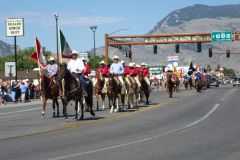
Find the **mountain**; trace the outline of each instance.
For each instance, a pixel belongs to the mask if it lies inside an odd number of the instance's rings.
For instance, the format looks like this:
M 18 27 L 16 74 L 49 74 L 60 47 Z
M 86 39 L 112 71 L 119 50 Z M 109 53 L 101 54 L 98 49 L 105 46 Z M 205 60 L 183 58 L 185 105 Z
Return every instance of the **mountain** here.
M 197 4 L 195 5 L 186 7 L 172 12 L 160 21 L 146 34 L 159 34 L 166 33 L 170 34 L 179 33 L 196 33 L 218 31 L 240 31 L 240 5 L 232 5 L 210 6 Z M 162 45 L 158 45 L 158 54 L 153 54 L 153 45 L 145 46 L 132 46 L 132 50 L 133 60 L 137 63 L 145 62 L 151 65 L 167 65 L 167 56 L 172 55 L 179 55 L 179 65 L 189 65 L 191 60 L 195 64 L 204 66 L 206 65 L 210 65 L 214 68 L 219 64 L 224 67 L 236 69 L 240 71 L 240 65 L 238 65 L 240 60 L 240 54 L 235 55 L 231 54 L 231 58 L 226 58 L 226 54 L 218 55 L 214 54 L 215 53 L 225 53 L 227 49 L 230 49 L 232 53 L 234 52 L 240 53 L 240 42 L 220 43 L 208 43 L 202 44 L 202 53 L 196 53 L 197 48 L 197 44 L 180 44 L 180 53 L 178 54 L 175 53 L 175 44 Z M 109 53 L 110 57 L 116 54 L 126 60 L 125 54 L 120 52 L 117 48 L 109 47 Z M 213 48 L 213 58 L 208 58 L 208 50 L 209 46 Z M 97 54 L 104 55 L 104 47 L 97 48 Z
M 6 42 L 0 40 L 0 56 L 11 55 L 9 54 L 14 54 L 14 45 L 7 44 Z

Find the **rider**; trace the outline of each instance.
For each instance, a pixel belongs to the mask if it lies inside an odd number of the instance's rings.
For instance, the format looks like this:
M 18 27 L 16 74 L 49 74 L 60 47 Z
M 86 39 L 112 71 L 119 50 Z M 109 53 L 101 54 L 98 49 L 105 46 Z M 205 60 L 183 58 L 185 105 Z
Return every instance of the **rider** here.
M 122 75 L 124 72 L 124 68 L 122 64 L 120 63 L 119 62 L 119 58 L 118 56 L 114 56 L 113 58 L 113 62 L 110 67 L 110 72 L 111 74 L 115 74 L 118 75 L 118 80 L 116 77 L 115 80 L 119 83 L 118 81 L 120 81 L 122 88 L 122 93 L 125 93 L 126 89 L 122 76 Z
M 193 74 L 196 76 L 196 80 L 200 79 L 201 81 L 202 79 L 202 74 L 198 71 Z
M 138 78 L 138 71 L 136 67 L 135 68 L 133 63 L 129 63 L 129 67 L 126 67 L 124 73 L 126 76 L 125 81 L 126 79 L 126 82 L 130 85 L 131 84 L 129 80 L 129 76 L 133 77 L 135 80 L 139 89 L 141 86 L 141 84 Z
M 57 73 L 58 69 L 58 66 L 55 62 L 55 58 L 54 57 L 50 57 L 49 59 L 49 63 L 46 67 L 47 72 L 49 77 L 53 79 L 54 82 L 56 82 Z
M 107 85 L 106 85 L 108 81 L 107 75 L 109 74 L 109 68 L 106 66 L 104 61 L 100 61 L 102 62 L 99 62 L 99 67 L 97 69 L 96 80 L 94 82 L 94 86 L 96 85 L 98 77 L 99 79 L 100 77 L 100 72 L 102 76 L 103 79 L 104 77 L 104 86 L 102 90 L 102 93 L 107 93 Z
M 148 65 L 145 63 L 141 63 L 141 66 L 140 71 L 142 71 L 142 74 L 144 78 L 147 83 L 149 88 L 150 88 L 150 83 L 149 79 L 150 77 L 150 73 L 146 66 Z
M 67 68 L 68 66 L 69 71 L 71 72 L 73 76 L 77 78 L 79 82 L 79 84 L 81 83 L 82 88 L 83 92 L 83 96 L 87 96 L 86 90 L 86 86 L 84 78 L 82 74 L 83 71 L 85 71 L 85 69 L 83 61 L 79 58 L 78 57 L 78 52 L 74 50 L 73 50 L 71 54 L 72 58 L 68 63 Z
M 89 76 L 87 75 L 91 73 L 91 69 L 89 65 L 87 63 L 87 59 L 83 57 L 80 59 L 83 61 L 85 69 L 86 70 L 82 71 L 83 76 Z

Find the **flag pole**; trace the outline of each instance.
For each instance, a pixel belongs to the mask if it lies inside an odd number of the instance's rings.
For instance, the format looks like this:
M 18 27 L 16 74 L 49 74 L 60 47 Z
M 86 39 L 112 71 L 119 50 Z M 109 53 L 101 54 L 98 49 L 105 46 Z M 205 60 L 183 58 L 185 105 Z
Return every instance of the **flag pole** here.
M 37 60 L 38 64 L 37 62 L 39 70 L 39 75 L 41 75 L 40 64 L 39 58 L 39 54 L 37 48 L 37 37 L 35 35 L 35 50 L 37 54 Z
M 58 63 L 62 64 L 62 51 L 61 47 L 62 49 L 60 38 L 60 28 L 58 26 L 58 42 L 60 50 L 60 54 L 58 55 L 59 57 L 60 62 Z

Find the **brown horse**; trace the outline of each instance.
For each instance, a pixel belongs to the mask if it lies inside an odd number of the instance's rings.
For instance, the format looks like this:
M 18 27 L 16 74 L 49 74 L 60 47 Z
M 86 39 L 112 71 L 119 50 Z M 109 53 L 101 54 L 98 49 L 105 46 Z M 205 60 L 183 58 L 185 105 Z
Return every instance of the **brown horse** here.
M 77 121 L 78 117 L 78 106 L 80 103 L 81 107 L 81 115 L 80 119 L 81 121 L 84 117 L 84 110 L 83 99 L 82 90 L 81 86 L 79 86 L 77 81 L 75 77 L 73 77 L 67 68 L 66 64 L 62 64 L 64 65 L 60 65 L 59 80 L 61 83 L 63 79 L 64 79 L 63 89 L 63 98 L 62 96 L 63 102 L 63 108 L 65 119 L 68 119 L 67 108 L 67 106 L 70 100 L 74 100 L 75 102 L 75 118 Z M 92 105 L 89 106 L 89 107 L 91 115 L 94 116 L 95 116 L 95 114 L 92 109 Z M 87 91 L 87 88 L 86 89 Z M 87 104 L 87 101 L 86 102 Z
M 179 92 L 180 85 L 180 81 L 178 77 L 174 82 L 174 89 L 176 93 Z
M 127 94 L 126 96 L 128 104 L 128 108 L 132 108 L 138 105 L 138 87 L 136 82 L 134 78 L 130 76 L 129 76 L 125 78 L 125 82 L 126 82 L 126 78 L 128 78 L 129 82 L 130 83 L 126 83 Z
M 167 88 L 167 92 L 168 92 L 170 98 L 172 98 L 173 91 L 174 87 L 174 82 L 172 80 L 172 74 L 167 73 L 169 74 L 167 74 L 167 79 L 165 84 Z
M 149 102 L 150 90 L 148 85 L 145 79 L 144 79 L 142 71 L 140 71 L 139 74 L 139 80 L 141 84 L 140 93 L 140 97 L 142 100 L 143 94 L 144 94 L 146 98 L 146 103 L 148 106 Z
M 44 118 L 45 114 L 46 104 L 48 99 L 52 99 L 53 103 L 52 105 L 53 111 L 53 117 L 55 117 L 56 116 L 55 109 L 55 104 L 57 105 L 57 117 L 59 117 L 59 105 L 58 101 L 59 91 L 59 87 L 56 83 L 52 78 L 48 77 L 45 75 L 39 75 L 39 84 L 42 97 L 43 106 L 42 107 L 42 118 Z
M 121 85 L 115 80 L 116 76 L 117 75 L 112 74 L 108 76 L 107 92 L 107 94 L 109 98 L 111 105 L 110 113 L 114 112 L 113 111 L 117 112 L 119 110 L 119 106 L 118 99 L 120 94 L 121 96 Z
M 99 110 L 99 101 L 101 95 L 102 103 L 102 110 L 106 109 L 105 108 L 105 101 L 106 93 L 104 93 L 102 92 L 104 85 L 105 81 L 101 73 L 99 73 L 99 78 L 97 78 L 97 81 L 95 85 L 94 90 L 96 98 L 97 104 L 97 110 Z

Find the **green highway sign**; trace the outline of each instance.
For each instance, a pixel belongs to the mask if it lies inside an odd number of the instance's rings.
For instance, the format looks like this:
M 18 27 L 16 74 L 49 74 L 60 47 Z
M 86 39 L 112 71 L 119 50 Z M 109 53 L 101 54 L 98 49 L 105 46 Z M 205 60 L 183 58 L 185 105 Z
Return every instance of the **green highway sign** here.
M 232 32 L 230 31 L 226 31 L 224 32 L 212 32 L 211 36 L 212 42 L 232 42 Z
M 152 75 L 161 74 L 163 71 L 163 66 L 149 66 L 148 68 Z

